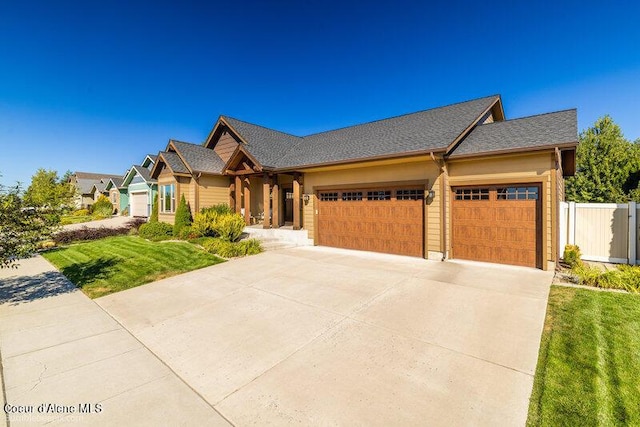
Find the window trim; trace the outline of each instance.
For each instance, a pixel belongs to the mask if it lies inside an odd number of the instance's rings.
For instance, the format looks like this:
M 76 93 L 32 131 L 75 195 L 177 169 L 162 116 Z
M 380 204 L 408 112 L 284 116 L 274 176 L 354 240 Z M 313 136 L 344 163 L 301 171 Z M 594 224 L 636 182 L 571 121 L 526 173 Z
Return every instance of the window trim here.
M 175 200 L 176 200 L 176 183 L 171 183 L 169 184 L 163 184 L 159 185 L 159 195 L 158 199 L 159 205 L 159 213 L 166 214 L 174 214 L 176 206 Z M 166 205 L 167 201 L 166 196 L 167 195 L 166 190 L 168 186 L 170 189 L 170 198 L 169 202 L 170 206 L 170 210 L 166 210 Z

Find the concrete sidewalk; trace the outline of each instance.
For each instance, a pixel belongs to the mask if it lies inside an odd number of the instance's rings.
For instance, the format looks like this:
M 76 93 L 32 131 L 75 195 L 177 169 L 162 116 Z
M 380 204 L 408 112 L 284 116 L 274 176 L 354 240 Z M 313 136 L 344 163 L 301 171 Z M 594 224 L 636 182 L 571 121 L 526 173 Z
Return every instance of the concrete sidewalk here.
M 8 420 L 11 426 L 55 423 L 89 425 L 230 425 L 223 417 L 149 350 L 100 307 L 78 290 L 42 257 L 38 256 L 21 262 L 18 270 L 0 269 L 0 354 L 3 395 L 0 399 L 3 408 L 9 409 L 10 414 L 0 413 L 0 426 L 6 425 Z

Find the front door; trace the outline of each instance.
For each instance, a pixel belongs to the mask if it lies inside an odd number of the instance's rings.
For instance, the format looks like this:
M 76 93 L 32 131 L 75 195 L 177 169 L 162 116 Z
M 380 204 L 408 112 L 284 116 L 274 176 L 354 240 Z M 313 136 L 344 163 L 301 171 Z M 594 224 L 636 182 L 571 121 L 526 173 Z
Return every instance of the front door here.
M 289 223 L 293 222 L 293 187 L 291 186 L 289 187 L 283 187 L 282 195 L 283 199 L 284 213 L 284 219 L 285 223 L 289 222 Z

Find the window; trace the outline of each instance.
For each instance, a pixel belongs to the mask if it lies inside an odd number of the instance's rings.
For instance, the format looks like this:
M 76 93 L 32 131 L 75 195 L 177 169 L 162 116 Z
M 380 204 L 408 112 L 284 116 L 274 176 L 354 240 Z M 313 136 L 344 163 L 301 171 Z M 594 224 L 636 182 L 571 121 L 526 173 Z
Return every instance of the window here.
M 377 190 L 379 191 L 371 191 L 367 192 L 367 199 L 370 200 L 390 200 L 391 198 L 391 191 L 381 190 Z
M 320 200 L 323 201 L 337 201 L 338 199 L 338 193 L 336 192 L 331 192 L 327 193 L 320 193 Z
M 506 187 L 502 188 L 497 188 L 497 200 L 538 200 L 538 187 Z
M 116 203 L 116 193 L 114 193 L 116 192 L 112 193 L 112 203 Z
M 397 190 L 396 193 L 396 199 L 399 200 L 420 200 L 424 198 L 424 190 L 414 189 L 412 190 Z
M 159 193 L 159 211 L 162 213 L 175 213 L 175 184 L 171 184 L 169 185 L 161 185 Z
M 363 193 L 361 192 L 343 192 L 342 195 L 342 200 L 345 201 L 361 201 L 363 198 Z
M 480 188 L 478 189 L 457 189 L 455 192 L 455 200 L 489 200 L 489 188 Z

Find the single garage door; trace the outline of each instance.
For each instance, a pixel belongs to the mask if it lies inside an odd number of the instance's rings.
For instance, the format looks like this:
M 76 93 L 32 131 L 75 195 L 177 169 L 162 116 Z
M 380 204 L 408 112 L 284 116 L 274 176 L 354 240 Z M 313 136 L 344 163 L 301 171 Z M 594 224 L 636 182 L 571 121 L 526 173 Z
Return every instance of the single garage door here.
M 137 192 L 135 193 L 131 193 L 130 204 L 130 215 L 134 217 L 148 217 L 148 199 L 147 192 Z
M 424 188 L 404 188 L 387 188 L 332 190 L 318 191 L 318 244 L 325 246 L 424 257 Z
M 522 185 L 467 188 L 453 188 L 452 215 L 452 257 L 456 258 L 533 267 L 541 267 L 541 224 L 540 187 L 527 184 L 526 188 Z

